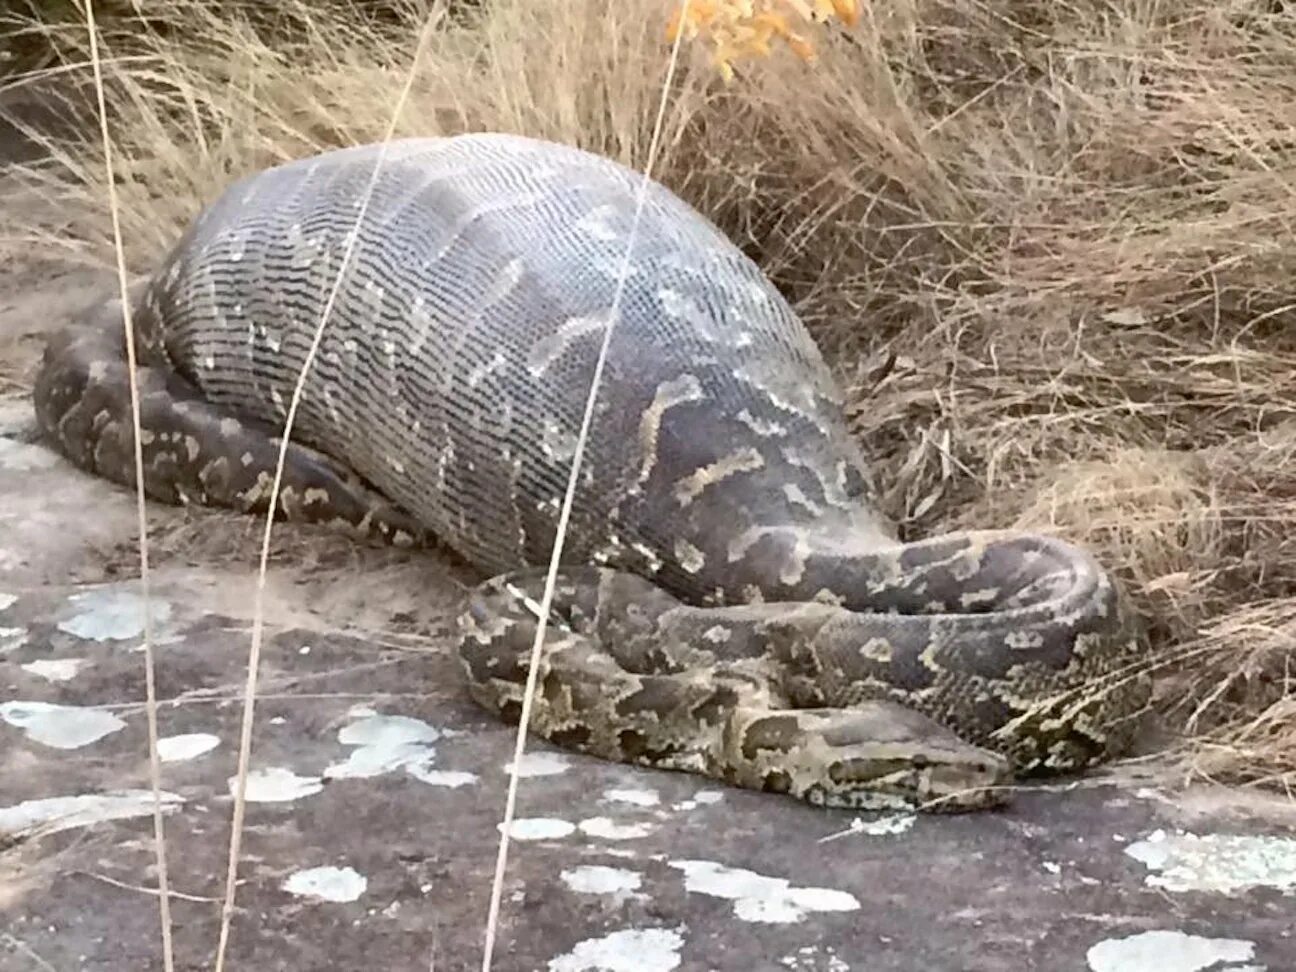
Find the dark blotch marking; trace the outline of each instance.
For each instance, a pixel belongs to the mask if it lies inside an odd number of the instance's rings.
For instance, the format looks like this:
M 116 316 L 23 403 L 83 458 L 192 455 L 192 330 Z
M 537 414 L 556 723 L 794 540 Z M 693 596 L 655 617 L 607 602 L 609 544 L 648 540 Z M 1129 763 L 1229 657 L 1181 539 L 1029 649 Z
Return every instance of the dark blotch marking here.
M 554 732 L 549 735 L 550 741 L 561 747 L 567 747 L 580 751 L 584 751 L 588 745 L 591 737 L 591 732 L 588 728 L 580 726 L 571 726 Z
M 769 792 L 784 794 L 790 792 L 792 785 L 791 777 L 782 770 L 770 770 L 761 779 L 763 789 Z
M 775 716 L 763 718 L 750 724 L 743 737 L 742 748 L 743 755 L 750 759 L 754 759 L 763 751 L 787 752 L 798 741 L 801 731 L 798 721 L 794 716 Z

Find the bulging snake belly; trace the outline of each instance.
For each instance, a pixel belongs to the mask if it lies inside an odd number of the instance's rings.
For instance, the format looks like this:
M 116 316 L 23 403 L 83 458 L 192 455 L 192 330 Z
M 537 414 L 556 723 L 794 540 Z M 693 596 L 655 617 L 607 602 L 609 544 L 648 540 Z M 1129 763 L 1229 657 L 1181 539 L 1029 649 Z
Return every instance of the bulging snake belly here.
M 685 202 L 653 182 L 643 210 L 575 499 L 530 728 L 558 744 L 608 759 L 689 771 L 830 806 L 919 805 L 937 811 L 992 806 L 1014 776 L 1079 769 L 1126 750 L 1150 695 L 1135 628 L 1111 578 L 1088 552 L 1049 536 L 982 532 L 902 543 L 875 505 L 868 469 L 842 418 L 840 394 L 804 325 L 752 261 Z M 487 575 L 464 611 L 458 653 L 473 699 L 509 719 L 518 718 L 543 582 L 590 380 L 622 266 L 641 176 L 607 159 L 562 145 L 499 133 L 390 142 L 300 405 L 278 509 L 288 519 L 338 522 L 396 543 L 436 539 Z M 146 491 L 158 500 L 266 510 L 279 431 L 380 151 L 363 145 L 283 164 L 236 182 L 196 219 L 156 272 L 130 293 L 139 348 Z M 84 324 L 51 339 L 34 389 L 42 431 L 77 466 L 133 487 L 133 444 L 120 304 L 109 299 Z

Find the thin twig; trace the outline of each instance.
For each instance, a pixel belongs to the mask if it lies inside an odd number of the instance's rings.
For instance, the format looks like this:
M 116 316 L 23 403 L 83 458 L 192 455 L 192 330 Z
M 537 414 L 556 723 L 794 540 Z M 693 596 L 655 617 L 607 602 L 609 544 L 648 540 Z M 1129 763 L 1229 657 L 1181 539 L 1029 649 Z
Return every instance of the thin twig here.
M 0 933 L 0 944 L 6 945 L 14 951 L 22 953 L 44 972 L 57 972 L 54 966 L 37 953 L 32 947 L 22 940 L 11 934 L 7 933 Z
M 158 895 L 160 890 L 122 881 L 103 874 L 82 869 L 66 872 L 71 875 L 80 875 L 125 890 L 148 895 Z M 199 903 L 216 903 L 221 901 L 221 897 L 198 895 L 172 890 L 168 892 L 170 898 Z

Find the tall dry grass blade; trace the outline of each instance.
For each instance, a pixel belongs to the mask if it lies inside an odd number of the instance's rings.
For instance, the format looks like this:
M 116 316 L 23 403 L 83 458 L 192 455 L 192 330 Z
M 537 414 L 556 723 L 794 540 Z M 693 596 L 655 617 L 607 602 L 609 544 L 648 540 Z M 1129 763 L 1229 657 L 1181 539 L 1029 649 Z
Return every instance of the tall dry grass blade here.
M 137 363 L 127 275 L 114 174 L 112 142 L 109 127 L 93 0 L 86 0 L 84 9 L 99 119 L 107 189 L 127 357 L 132 419 L 137 523 L 139 538 L 140 583 L 143 606 L 143 644 L 146 697 L 146 711 L 155 859 L 158 872 L 158 901 L 164 972 L 174 972 L 174 962 L 165 830 L 161 800 L 161 776 L 158 740 L 157 708 L 145 487 L 140 416 L 140 399 L 136 371 Z

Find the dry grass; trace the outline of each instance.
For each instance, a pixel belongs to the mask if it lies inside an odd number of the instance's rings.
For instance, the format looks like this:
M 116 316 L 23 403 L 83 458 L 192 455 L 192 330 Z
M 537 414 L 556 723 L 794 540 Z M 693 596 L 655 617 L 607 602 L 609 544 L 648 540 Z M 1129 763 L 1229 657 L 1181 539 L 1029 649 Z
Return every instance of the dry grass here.
M 1296 780 L 1296 697 L 1288 673 L 1296 644 L 1296 300 L 1289 285 L 1296 267 L 1296 23 L 1270 2 L 1048 0 L 896 0 L 868 5 L 852 33 L 818 37 L 819 63 L 808 69 L 787 52 L 742 68 L 734 85 L 720 84 L 697 48 L 674 91 L 658 176 L 729 231 L 796 302 L 858 404 L 852 418 L 878 466 L 889 510 L 913 535 L 972 523 L 1052 528 L 1095 547 L 1127 580 L 1162 656 L 1181 659 L 1161 682 L 1168 725 L 1185 732 L 1184 767 L 1221 779 L 1289 785 Z M 386 4 L 384 16 L 346 14 L 347 2 L 277 4 L 278 21 L 240 18 L 237 5 L 171 0 L 150 5 L 150 30 L 122 22 L 105 38 L 130 262 L 145 271 L 195 211 L 238 174 L 309 151 L 380 137 L 425 12 L 443 16 L 398 135 L 499 128 L 568 141 L 640 165 L 666 63 L 666 0 L 492 0 L 484 4 Z M 93 125 L 49 138 L 56 162 L 25 171 L 25 183 L 59 200 L 49 225 L 0 226 L 11 242 L 47 244 L 90 260 L 107 257 L 105 195 Z M 43 73 L 10 83 L 55 88 L 73 118 L 86 115 L 83 25 L 26 21 L 17 26 L 55 51 Z

